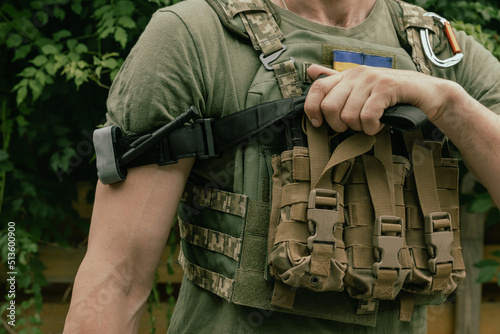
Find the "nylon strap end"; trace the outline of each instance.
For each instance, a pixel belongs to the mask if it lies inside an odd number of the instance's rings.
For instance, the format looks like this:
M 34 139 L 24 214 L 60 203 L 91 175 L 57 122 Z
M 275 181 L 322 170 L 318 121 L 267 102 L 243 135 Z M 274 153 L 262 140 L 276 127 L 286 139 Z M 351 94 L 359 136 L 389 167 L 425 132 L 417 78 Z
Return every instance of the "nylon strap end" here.
M 123 181 L 126 177 L 126 170 L 121 170 L 116 154 L 116 145 L 117 141 L 122 135 L 121 130 L 115 126 L 109 126 L 95 130 L 93 134 L 93 141 L 96 154 L 97 173 L 100 180 L 105 185 Z

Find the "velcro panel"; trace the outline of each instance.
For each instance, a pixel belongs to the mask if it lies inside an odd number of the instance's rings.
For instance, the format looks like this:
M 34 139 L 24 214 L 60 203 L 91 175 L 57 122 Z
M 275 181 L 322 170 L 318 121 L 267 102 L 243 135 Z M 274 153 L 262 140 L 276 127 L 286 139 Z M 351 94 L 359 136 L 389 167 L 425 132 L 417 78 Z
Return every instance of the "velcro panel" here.
M 371 248 L 373 241 L 373 226 L 359 226 L 357 227 L 348 227 L 344 229 L 344 242 L 346 248 L 356 245 L 363 245 L 367 246 Z
M 441 167 L 435 167 L 436 180 L 438 188 L 445 189 L 458 190 L 459 186 L 459 171 L 457 168 Z
M 355 245 L 352 247 L 353 255 L 353 268 L 358 269 L 372 269 L 373 265 L 376 261 L 374 254 L 373 248 L 360 245 Z
M 294 156 L 293 159 L 293 179 L 296 181 L 310 181 L 310 161 L 308 157 L 302 156 Z
M 350 226 L 373 226 L 374 221 L 375 217 L 371 203 L 359 204 L 355 203 L 348 206 L 348 210 Z

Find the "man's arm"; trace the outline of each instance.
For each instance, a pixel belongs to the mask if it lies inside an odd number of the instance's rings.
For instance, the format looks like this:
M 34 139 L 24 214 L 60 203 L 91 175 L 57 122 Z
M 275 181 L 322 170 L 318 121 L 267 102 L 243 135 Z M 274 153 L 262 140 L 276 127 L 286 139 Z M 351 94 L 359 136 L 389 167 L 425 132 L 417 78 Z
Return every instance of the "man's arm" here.
M 106 186 L 99 182 L 97 186 L 95 201 L 89 237 L 88 250 L 76 276 L 70 309 L 66 319 L 64 333 L 137 333 L 143 310 L 153 284 L 154 274 L 167 240 L 180 198 L 193 163 L 195 159 L 182 159 L 177 164 L 165 166 L 151 165 L 130 169 L 126 180 L 120 183 Z
M 316 81 L 310 89 L 305 105 L 305 111 L 314 126 L 319 126 L 325 120 L 336 132 L 342 132 L 350 128 L 372 135 L 376 134 L 383 126 L 379 120 L 385 109 L 399 103 L 406 103 L 416 106 L 426 113 L 430 121 L 448 136 L 461 153 L 468 166 L 488 190 L 496 204 L 500 206 L 500 118 L 473 98 L 457 83 L 411 71 L 392 70 L 360 66 L 340 73 L 320 66 L 311 66 L 308 73 L 314 80 L 323 73 L 330 76 Z

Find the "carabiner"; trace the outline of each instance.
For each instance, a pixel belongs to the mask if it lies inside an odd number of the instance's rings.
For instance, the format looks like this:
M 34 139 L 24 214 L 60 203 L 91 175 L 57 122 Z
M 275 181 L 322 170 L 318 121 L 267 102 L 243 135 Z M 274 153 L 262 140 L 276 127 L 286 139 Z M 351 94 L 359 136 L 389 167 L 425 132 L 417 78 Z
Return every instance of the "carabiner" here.
M 455 65 L 461 61 L 463 57 L 455 35 L 452 29 L 449 21 L 442 17 L 432 12 L 428 12 L 422 15 L 429 16 L 438 19 L 443 26 L 444 31 L 446 35 L 454 53 L 454 56 L 443 60 L 440 59 L 434 54 L 432 45 L 430 41 L 429 33 L 429 29 L 421 29 L 420 33 L 422 44 L 425 54 L 432 63 L 439 67 L 445 68 L 450 67 Z

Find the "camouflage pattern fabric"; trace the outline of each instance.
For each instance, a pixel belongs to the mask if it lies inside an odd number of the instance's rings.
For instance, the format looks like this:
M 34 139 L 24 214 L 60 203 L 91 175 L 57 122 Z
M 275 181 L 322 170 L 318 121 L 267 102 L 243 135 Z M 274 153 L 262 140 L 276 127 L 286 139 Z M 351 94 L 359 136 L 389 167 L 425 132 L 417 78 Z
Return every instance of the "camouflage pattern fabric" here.
M 222 275 L 206 269 L 189 262 L 186 259 L 181 250 L 178 260 L 183 270 L 186 277 L 195 284 L 214 293 L 228 301 L 230 301 L 233 292 L 234 280 L 226 277 Z
M 242 242 L 241 238 L 235 238 L 227 234 L 216 231 L 191 224 L 183 221 L 179 217 L 180 236 L 183 240 L 194 245 L 205 248 L 209 250 L 223 254 L 237 261 L 239 260 Z
M 274 65 L 273 67 L 283 98 L 298 96 L 302 95 L 302 90 L 300 85 L 300 81 L 298 77 L 294 62 L 295 61 L 291 60 L 278 64 Z
M 227 8 L 230 16 L 234 17 L 236 14 L 240 14 L 242 21 L 255 49 L 257 50 L 261 50 L 265 56 L 267 56 L 277 51 L 281 50 L 283 47 L 281 41 L 285 38 L 276 22 L 270 13 L 267 7 L 262 0 L 244 0 L 242 1 L 228 1 Z
M 248 198 L 246 195 L 232 193 L 216 189 L 202 187 L 189 184 L 187 184 L 180 201 L 194 205 L 196 207 L 200 207 L 209 208 L 218 211 L 227 213 L 241 217 L 245 217 L 247 208 Z

